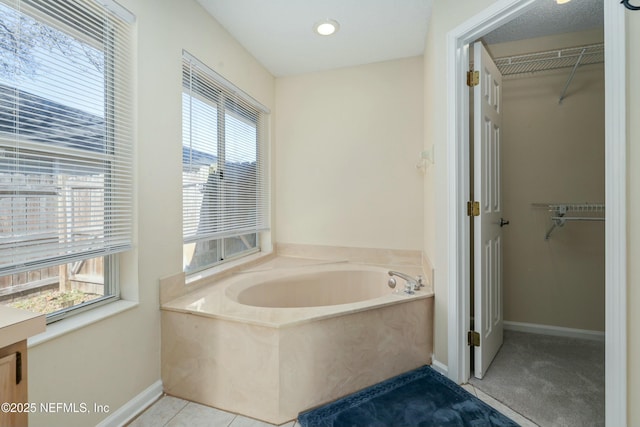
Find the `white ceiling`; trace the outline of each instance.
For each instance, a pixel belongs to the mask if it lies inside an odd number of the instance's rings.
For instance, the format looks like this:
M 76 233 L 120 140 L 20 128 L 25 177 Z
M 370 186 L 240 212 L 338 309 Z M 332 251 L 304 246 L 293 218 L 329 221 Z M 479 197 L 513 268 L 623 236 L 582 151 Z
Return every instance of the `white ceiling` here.
M 291 75 L 421 55 L 423 54 L 432 0 L 198 0 L 218 22 L 222 25 L 262 64 L 275 76 Z M 342 28 L 333 36 L 318 36 L 313 30 L 314 23 L 327 18 L 337 20 Z
M 279 77 L 421 55 L 424 51 L 425 41 L 433 0 L 196 0 L 261 63 L 275 76 Z M 603 0 L 575 0 L 563 5 L 557 5 L 555 0 L 537 0 L 535 6 L 520 17 L 484 37 L 484 41 L 489 44 L 553 34 L 585 30 L 603 26 Z M 340 23 L 341 29 L 333 36 L 320 36 L 314 33 L 313 27 L 316 22 L 327 18 L 334 19 Z

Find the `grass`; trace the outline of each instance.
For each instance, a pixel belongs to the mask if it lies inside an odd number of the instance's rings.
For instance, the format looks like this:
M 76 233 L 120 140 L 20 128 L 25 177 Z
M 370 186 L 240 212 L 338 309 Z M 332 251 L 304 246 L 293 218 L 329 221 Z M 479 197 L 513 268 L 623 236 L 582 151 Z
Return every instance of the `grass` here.
M 86 293 L 76 290 L 67 291 L 49 290 L 37 295 L 24 298 L 7 304 L 12 307 L 26 310 L 31 312 L 48 314 L 92 300 L 102 296 L 102 295 Z

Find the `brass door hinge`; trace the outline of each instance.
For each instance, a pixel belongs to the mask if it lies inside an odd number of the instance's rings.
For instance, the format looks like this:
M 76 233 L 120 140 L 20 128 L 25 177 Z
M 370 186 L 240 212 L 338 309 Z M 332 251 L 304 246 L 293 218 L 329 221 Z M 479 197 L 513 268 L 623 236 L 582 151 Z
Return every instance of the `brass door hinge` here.
M 471 70 L 467 72 L 467 86 L 472 87 L 476 87 L 479 83 L 479 71 L 475 71 Z
M 467 215 L 470 216 L 479 216 L 480 214 L 480 209 L 479 202 L 475 201 L 470 201 L 468 202 L 467 203 Z
M 480 334 L 477 332 L 472 331 L 468 331 L 468 345 L 476 347 L 480 346 Z

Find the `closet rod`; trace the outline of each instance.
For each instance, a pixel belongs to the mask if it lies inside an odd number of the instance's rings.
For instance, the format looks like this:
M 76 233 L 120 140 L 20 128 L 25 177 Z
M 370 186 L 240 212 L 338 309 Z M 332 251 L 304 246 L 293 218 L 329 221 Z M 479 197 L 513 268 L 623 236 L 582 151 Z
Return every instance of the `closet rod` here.
M 605 221 L 605 218 L 601 217 L 573 217 L 559 216 L 550 217 L 553 222 L 551 226 L 548 230 L 545 235 L 545 240 L 549 240 L 551 235 L 556 228 L 564 226 L 565 221 Z
M 548 240 L 556 228 L 563 227 L 567 221 L 605 221 L 605 217 L 601 216 L 566 216 L 567 213 L 571 212 L 575 214 L 584 213 L 605 212 L 605 205 L 602 203 L 534 203 L 531 205 L 535 208 L 544 208 L 551 212 L 550 218 L 552 223 L 545 235 L 545 240 Z
M 574 217 L 558 216 L 556 217 L 552 217 L 551 219 L 555 221 L 570 221 L 574 220 L 579 221 L 603 221 L 606 219 L 602 217 Z
M 563 99 L 564 99 L 568 88 L 575 75 L 575 73 L 580 64 L 583 57 L 586 51 L 585 47 L 581 52 L 573 68 L 560 96 L 558 104 L 562 104 Z

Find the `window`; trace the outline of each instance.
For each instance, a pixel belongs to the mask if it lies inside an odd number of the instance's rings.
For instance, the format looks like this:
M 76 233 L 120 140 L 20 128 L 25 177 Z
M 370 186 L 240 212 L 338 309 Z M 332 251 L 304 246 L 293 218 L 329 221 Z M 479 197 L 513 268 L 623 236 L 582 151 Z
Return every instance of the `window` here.
M 183 63 L 183 148 L 182 152 L 183 174 L 183 203 L 184 271 L 190 274 L 230 259 L 259 251 L 259 233 L 268 229 L 268 208 L 269 198 L 267 174 L 266 147 L 268 110 L 262 106 L 185 51 Z
M 111 10 L 91 0 L 0 0 L 0 303 L 48 314 L 49 321 L 60 319 L 72 311 L 119 298 L 117 282 L 118 255 L 132 246 L 132 133 L 129 76 L 130 24 L 110 11 L 126 12 L 109 0 L 104 1 Z

